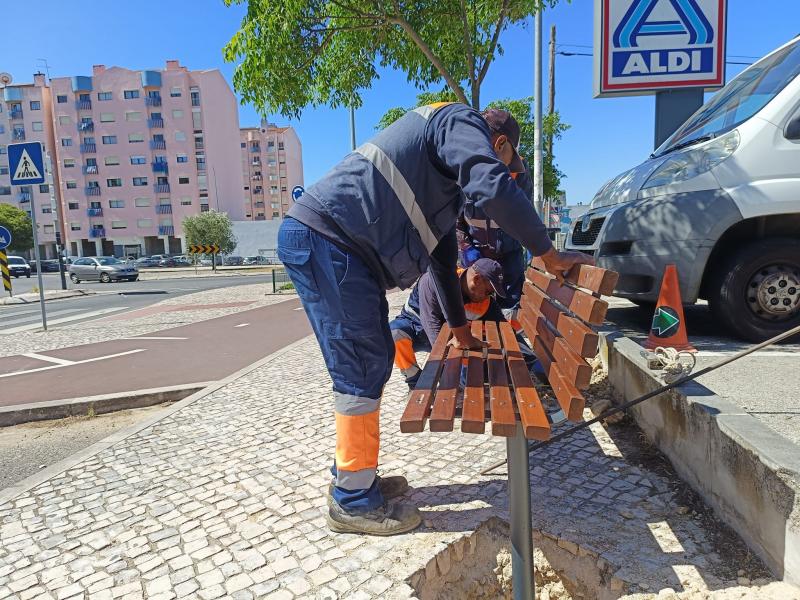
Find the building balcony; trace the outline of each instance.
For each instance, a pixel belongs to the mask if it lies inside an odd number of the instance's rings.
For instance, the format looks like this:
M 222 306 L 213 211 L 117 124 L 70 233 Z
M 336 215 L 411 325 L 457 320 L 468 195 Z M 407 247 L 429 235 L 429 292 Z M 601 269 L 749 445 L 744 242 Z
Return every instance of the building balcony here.
M 89 238 L 104 238 L 106 234 L 104 227 L 92 227 L 89 231 Z
M 163 236 L 174 236 L 174 226 L 170 225 L 160 225 L 158 228 L 158 235 Z
M 200 105 L 200 98 L 198 97 L 192 97 L 191 100 L 191 106 L 195 107 L 199 107 Z
M 32 193 L 28 191 L 19 191 L 17 195 L 18 201 L 22 203 L 30 202 L 32 198 Z
M 22 119 L 23 117 L 23 110 L 20 108 L 13 108 L 8 111 L 9 117 L 9 119 Z
M 82 122 L 78 123 L 78 130 L 81 132 L 93 132 L 94 130 L 94 122 L 92 121 L 85 121 L 87 122 Z
M 83 174 L 98 174 L 98 166 L 96 165 L 83 165 L 82 170 Z
M 147 120 L 148 129 L 149 128 L 162 128 L 164 127 L 164 123 L 163 119 L 153 118 L 151 118 Z
M 12 132 L 12 136 L 13 140 L 18 141 L 24 141 L 26 138 L 25 131 L 23 130 L 15 130 Z
M 250 178 L 255 181 L 260 181 L 262 180 L 262 176 L 260 175 L 254 175 Z
M 150 149 L 153 150 L 162 149 L 160 150 L 166 149 L 166 144 L 165 140 L 151 140 L 150 143 Z
M 92 217 L 98 217 L 103 215 L 103 209 L 99 207 L 95 208 L 88 208 L 87 211 L 87 216 Z
M 170 185 L 167 183 L 162 183 L 158 184 L 154 184 L 154 192 L 157 193 L 169 193 L 170 191 Z
M 91 100 L 79 100 L 75 102 L 75 106 L 77 110 L 91 110 L 92 106 L 92 104 Z
M 255 194 L 259 195 L 263 194 L 263 188 L 258 187 L 254 187 L 252 191 L 254 195 Z
M 99 196 L 101 195 L 101 191 L 100 187 L 91 186 L 87 186 L 85 189 L 85 194 L 88 196 Z
M 261 149 L 260 146 L 251 146 L 251 152 L 256 153 L 260 153 Z
M 266 220 L 266 219 L 265 215 L 261 214 L 255 216 L 255 220 L 257 221 L 261 221 Z
M 151 164 L 153 173 L 154 172 L 168 173 L 168 163 L 164 161 L 156 161 Z
M 265 204 L 263 201 L 259 201 L 254 203 L 254 207 L 257 208 L 265 208 Z
M 204 148 L 204 143 L 202 142 L 195 141 L 194 148 L 195 146 L 195 150 L 203 150 Z
M 156 97 L 153 97 L 149 96 L 145 98 L 145 102 L 146 106 L 155 107 L 160 107 L 162 104 L 162 100 L 160 96 Z
M 158 214 L 172 214 L 172 205 L 170 204 L 160 204 L 155 206 L 157 215 Z
M 80 152 L 83 153 L 96 153 L 96 144 L 81 144 L 80 147 Z

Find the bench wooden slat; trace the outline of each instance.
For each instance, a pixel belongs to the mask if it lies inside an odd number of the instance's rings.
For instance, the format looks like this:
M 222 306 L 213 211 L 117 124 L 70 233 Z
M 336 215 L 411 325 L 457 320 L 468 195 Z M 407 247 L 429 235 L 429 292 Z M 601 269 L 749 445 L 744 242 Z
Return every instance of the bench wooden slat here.
M 588 265 L 581 265 L 571 268 L 565 280 L 575 285 L 603 295 L 611 295 L 618 281 L 619 275 L 617 272 Z M 539 258 L 534 258 L 532 262 L 532 266 L 541 271 L 546 271 L 543 261 Z
M 536 389 L 534 388 L 528 368 L 523 358 L 512 326 L 507 322 L 500 322 L 499 327 L 501 336 L 506 353 L 507 364 L 513 385 L 518 409 L 524 432 L 525 437 L 529 439 L 546 440 L 550 438 L 550 428 L 549 421 Z
M 516 420 L 510 392 L 508 379 L 496 322 L 485 321 L 486 340 L 489 344 L 487 361 L 488 371 L 488 378 L 490 393 L 490 404 L 492 428 L 492 434 L 500 436 L 513 437 L 516 431 Z
M 432 348 L 431 352 L 415 388 L 410 394 L 408 402 L 400 422 L 400 428 L 402 433 L 415 433 L 423 431 L 434 395 L 434 387 L 443 366 L 445 351 L 452 332 L 446 323 L 442 328 L 439 335 Z
M 542 338 L 537 336 L 533 343 L 533 349 L 539 359 L 543 369 L 548 378 L 549 383 L 558 402 L 568 419 L 573 421 L 581 419 L 585 403 L 585 399 L 571 382 L 565 376 L 549 350 L 543 343 Z
M 564 285 L 559 284 L 555 278 L 547 273 L 531 268 L 526 273 L 526 278 L 551 298 L 561 303 L 577 316 L 588 323 L 597 325 L 602 324 L 605 318 L 608 306 L 607 302 L 580 290 Z
M 459 385 L 463 354 L 463 351 L 448 345 L 446 356 L 440 377 L 429 419 L 429 429 L 433 432 L 453 431 L 457 396 Z
M 582 357 L 590 358 L 595 356 L 597 352 L 599 337 L 597 333 L 578 319 L 570 316 L 549 300 L 540 289 L 526 281 L 524 288 L 524 293 L 542 314 L 557 330 L 562 336 L 568 345 L 574 349 L 576 353 Z
M 485 433 L 485 400 L 483 351 L 469 351 L 467 355 L 467 371 L 462 413 L 461 430 L 467 433 Z M 473 321 L 471 325 L 472 336 L 484 341 L 483 326 L 483 321 Z

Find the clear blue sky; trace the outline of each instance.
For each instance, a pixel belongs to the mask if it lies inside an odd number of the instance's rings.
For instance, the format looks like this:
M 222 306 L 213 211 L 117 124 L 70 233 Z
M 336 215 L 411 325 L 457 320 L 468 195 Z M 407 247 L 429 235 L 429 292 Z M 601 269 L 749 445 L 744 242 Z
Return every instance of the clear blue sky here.
M 3 34 L 0 38 L 0 71 L 9 71 L 17 82 L 30 82 L 43 57 L 49 62 L 51 77 L 91 73 L 92 64 L 118 65 L 134 69 L 163 67 L 165 59 L 178 59 L 191 69 L 220 68 L 230 82 L 233 67 L 223 61 L 221 48 L 237 29 L 244 11 L 242 7 L 226 8 L 220 0 L 139 0 L 132 2 L 85 0 L 41 0 L 37 2 L 3 3 Z M 646 157 L 652 151 L 654 101 L 652 97 L 592 99 L 592 58 L 558 56 L 557 61 L 557 105 L 564 121 L 572 126 L 556 148 L 557 163 L 568 176 L 563 184 L 571 204 L 588 201 L 603 182 Z M 728 56 L 760 56 L 800 33 L 800 2 L 796 0 L 729 0 Z M 349 125 L 346 110 L 308 109 L 295 125 L 303 143 L 306 184 L 313 183 L 350 150 Z M 531 30 L 519 27 L 506 31 L 502 39 L 506 52 L 491 68 L 481 94 L 484 104 L 498 98 L 515 98 L 533 95 L 533 46 Z M 365 106 L 357 112 L 357 142 L 363 142 L 373 134 L 375 125 L 387 107 L 412 104 L 416 92 L 399 73 L 386 70 L 365 95 Z M 544 14 L 545 33 L 556 23 L 559 43 L 590 46 L 593 38 L 592 0 L 574 0 Z M 252 106 L 240 106 L 241 126 L 255 125 L 259 118 Z M 728 79 L 744 67 L 728 66 Z M 563 50 L 591 52 L 590 48 L 569 48 Z M 274 115 L 271 120 L 284 124 L 288 121 Z

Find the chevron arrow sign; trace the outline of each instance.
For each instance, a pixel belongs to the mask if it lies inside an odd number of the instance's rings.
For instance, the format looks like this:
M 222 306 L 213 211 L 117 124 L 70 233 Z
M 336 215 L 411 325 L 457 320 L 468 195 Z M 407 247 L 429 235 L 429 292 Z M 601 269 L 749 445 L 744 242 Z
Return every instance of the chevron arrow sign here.
M 219 246 L 216 244 L 210 244 L 208 245 L 191 245 L 189 248 L 189 254 L 215 254 L 219 253 Z

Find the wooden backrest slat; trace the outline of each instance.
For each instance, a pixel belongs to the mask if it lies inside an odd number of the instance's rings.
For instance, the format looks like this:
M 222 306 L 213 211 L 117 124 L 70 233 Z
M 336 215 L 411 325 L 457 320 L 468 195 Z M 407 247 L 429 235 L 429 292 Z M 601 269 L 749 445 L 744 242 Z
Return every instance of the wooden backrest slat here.
M 525 437 L 529 439 L 545 440 L 550 438 L 550 425 L 538 394 L 533 385 L 530 373 L 523 358 L 512 326 L 507 322 L 499 322 L 500 333 L 505 350 L 509 373 L 514 387 L 514 394 Z
M 533 340 L 533 349 L 537 356 L 547 377 L 549 383 L 558 402 L 568 419 L 573 420 L 580 420 L 585 403 L 584 398 L 576 388 L 564 375 L 559 365 L 554 358 L 550 349 L 545 346 L 540 336 Z
M 451 334 L 449 326 L 444 324 L 439 335 L 432 348 L 431 352 L 414 390 L 410 393 L 408 401 L 400 423 L 401 433 L 414 433 L 423 431 L 434 395 L 434 389 L 444 362 L 444 357 Z
M 589 265 L 579 265 L 571 269 L 565 278 L 566 281 L 575 285 L 603 295 L 611 295 L 613 292 L 618 280 L 619 274 L 616 272 Z M 541 271 L 546 271 L 543 261 L 539 258 L 534 258 L 532 262 L 532 266 Z
M 484 366 L 482 351 L 471 351 L 467 353 L 466 382 L 464 392 L 461 427 L 462 431 L 468 433 L 485 433 L 485 413 Z M 472 335 L 480 340 L 484 340 L 483 321 L 472 321 L 471 327 Z
M 567 314 L 547 298 L 541 290 L 527 281 L 524 285 L 524 298 L 532 304 L 545 318 L 551 326 L 580 357 L 591 358 L 595 356 L 597 352 L 599 336 L 596 332 L 579 320 Z M 521 305 L 521 310 L 526 310 L 525 305 Z
M 510 392 L 508 378 L 499 334 L 496 322 L 485 321 L 486 340 L 489 344 L 487 361 L 492 429 L 492 434 L 509 437 L 514 436 L 516 431 L 516 420 Z
M 462 364 L 463 351 L 448 345 L 446 356 L 435 395 L 433 404 L 429 418 L 429 425 L 430 431 L 441 432 L 452 431 L 455 417 L 456 399 L 458 391 Z
M 555 278 L 547 273 L 531 268 L 526 273 L 527 279 L 551 298 L 556 300 L 562 304 L 578 317 L 588 323 L 597 325 L 602 324 L 605 318 L 608 306 L 606 302 L 586 292 L 564 285 L 559 284 Z

